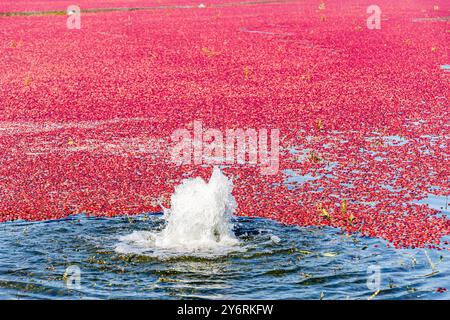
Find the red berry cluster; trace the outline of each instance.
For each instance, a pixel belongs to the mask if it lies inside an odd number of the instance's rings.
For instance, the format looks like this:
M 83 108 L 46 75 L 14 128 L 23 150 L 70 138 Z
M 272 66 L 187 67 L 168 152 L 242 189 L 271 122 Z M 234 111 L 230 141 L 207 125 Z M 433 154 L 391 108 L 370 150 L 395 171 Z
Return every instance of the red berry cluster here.
M 449 74 L 439 66 L 448 64 L 448 24 L 438 19 L 448 12 L 449 1 L 435 0 L 433 6 L 425 1 L 397 2 L 378 0 L 383 19 L 380 30 L 367 30 L 365 6 L 353 6 L 351 1 L 331 0 L 323 4 L 298 2 L 272 4 L 226 5 L 226 0 L 202 7 L 125 12 L 100 12 L 82 14 L 81 30 L 68 30 L 65 24 L 66 15 L 4 15 L 0 20 L 0 138 L 0 221 L 55 219 L 78 213 L 111 216 L 161 210 L 160 204 L 166 205 L 175 185 L 188 176 L 210 176 L 211 166 L 177 166 L 170 162 L 171 134 L 178 129 L 191 129 L 194 120 L 202 121 L 204 128 L 231 129 L 236 128 L 279 129 L 281 134 L 280 170 L 276 175 L 262 176 L 258 167 L 234 164 L 225 169 L 226 174 L 234 178 L 239 215 L 264 217 L 299 226 L 327 225 L 364 236 L 384 238 L 397 247 L 424 247 L 449 248 L 440 238 L 450 233 L 450 220 L 438 211 L 418 202 L 429 194 L 445 197 L 449 195 Z M 0 3 L 0 12 L 56 9 L 52 1 L 27 2 L 7 0 Z M 143 6 L 144 0 L 114 2 L 115 6 Z M 101 7 L 101 1 L 81 0 L 81 8 Z M 195 4 L 191 1 L 173 1 L 168 4 Z M 293 183 L 292 174 L 307 178 Z

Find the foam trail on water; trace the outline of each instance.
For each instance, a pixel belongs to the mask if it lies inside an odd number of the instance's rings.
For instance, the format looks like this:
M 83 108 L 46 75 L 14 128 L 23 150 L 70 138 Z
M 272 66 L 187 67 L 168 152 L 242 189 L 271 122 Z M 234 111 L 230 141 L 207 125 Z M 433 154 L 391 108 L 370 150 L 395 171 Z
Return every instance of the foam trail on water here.
M 129 235 L 120 237 L 121 243 L 116 247 L 116 251 L 123 253 L 148 253 L 149 248 L 153 254 L 173 252 L 183 253 L 204 252 L 226 253 L 236 247 L 239 243 L 232 230 L 233 226 L 231 219 L 237 205 L 232 193 L 233 183 L 222 172 L 219 168 L 215 167 L 208 182 L 199 177 L 186 179 L 179 185 L 175 187 L 175 191 L 171 197 L 171 209 L 164 209 L 164 218 L 167 222 L 166 226 L 161 232 L 141 231 L 136 231 Z

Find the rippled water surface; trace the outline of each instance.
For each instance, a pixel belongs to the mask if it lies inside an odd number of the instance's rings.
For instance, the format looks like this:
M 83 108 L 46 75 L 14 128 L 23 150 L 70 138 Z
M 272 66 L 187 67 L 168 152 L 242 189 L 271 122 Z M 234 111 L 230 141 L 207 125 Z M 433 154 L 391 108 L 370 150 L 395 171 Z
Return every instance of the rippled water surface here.
M 233 299 L 320 299 L 367 299 L 375 293 L 367 285 L 371 270 L 377 266 L 381 267 L 381 290 L 373 299 L 449 299 L 450 294 L 436 292 L 437 287 L 446 287 L 450 282 L 449 252 L 433 250 L 399 250 L 388 248 L 383 240 L 349 236 L 331 228 L 285 226 L 270 220 L 261 219 L 235 218 L 234 231 L 241 243 L 235 251 L 219 254 L 198 253 L 187 256 L 182 254 L 172 255 L 149 250 L 124 253 L 120 238 L 135 231 L 161 230 L 165 223 L 161 215 L 149 214 L 132 217 L 104 218 L 90 218 L 83 216 L 75 216 L 64 220 L 40 222 L 11 222 L 0 224 L 0 299 L 21 299 L 25 298 L 42 299 L 106 299 L 110 298 L 129 299 L 165 299 L 188 298 Z M 77 265 L 81 271 L 81 288 L 68 290 L 64 275 L 67 267 Z

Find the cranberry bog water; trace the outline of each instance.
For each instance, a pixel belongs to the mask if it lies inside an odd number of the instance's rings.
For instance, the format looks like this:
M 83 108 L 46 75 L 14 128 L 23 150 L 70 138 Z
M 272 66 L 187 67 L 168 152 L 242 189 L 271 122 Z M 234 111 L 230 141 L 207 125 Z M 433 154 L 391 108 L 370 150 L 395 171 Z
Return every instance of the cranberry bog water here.
M 450 6 L 447 0 L 390 1 L 340 0 L 320 1 L 270 0 L 242 1 L 140 0 L 20 1 L 3 0 L 0 6 L 0 299 L 23 298 L 126 298 L 361 299 L 447 299 L 450 280 L 449 159 L 449 82 Z

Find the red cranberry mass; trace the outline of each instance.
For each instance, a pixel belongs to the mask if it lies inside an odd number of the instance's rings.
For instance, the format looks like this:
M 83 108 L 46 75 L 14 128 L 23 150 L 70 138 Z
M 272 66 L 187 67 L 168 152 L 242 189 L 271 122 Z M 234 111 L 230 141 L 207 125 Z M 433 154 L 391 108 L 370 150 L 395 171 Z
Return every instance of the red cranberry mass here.
M 65 25 L 66 16 L 56 15 L 5 16 L 0 19 L 0 57 L 0 221 L 56 219 L 79 213 L 102 216 L 128 215 L 161 210 L 161 204 L 166 205 L 175 185 L 187 177 L 209 177 L 212 166 L 186 165 L 178 166 L 170 162 L 171 134 L 178 129 L 191 129 L 194 121 L 201 121 L 204 127 L 222 130 L 242 128 L 279 129 L 281 150 L 277 175 L 261 175 L 258 167 L 241 164 L 228 165 L 223 171 L 234 178 L 238 215 L 268 218 L 300 226 L 331 226 L 364 236 L 384 238 L 395 247 L 449 246 L 440 239 L 450 233 L 449 218 L 419 201 L 431 194 L 444 197 L 449 196 L 449 72 L 439 67 L 449 63 L 448 22 L 438 20 L 448 12 L 448 1 L 436 0 L 439 11 L 425 1 L 378 1 L 384 18 L 380 30 L 366 28 L 366 7 L 335 0 L 320 8 L 314 1 L 241 6 L 224 6 L 225 1 L 217 1 L 209 7 L 126 12 L 100 12 L 83 15 L 81 30 L 68 30 Z M 7 0 L 0 3 L 0 12 L 23 11 L 25 2 Z M 34 10 L 54 9 L 50 1 L 39 1 Z M 81 0 L 80 7 L 99 7 L 100 1 Z M 141 6 L 149 1 L 136 0 L 132 4 Z M 292 176 L 311 177 L 295 182 Z M 193 0 L 182 0 L 175 3 L 194 4 Z

